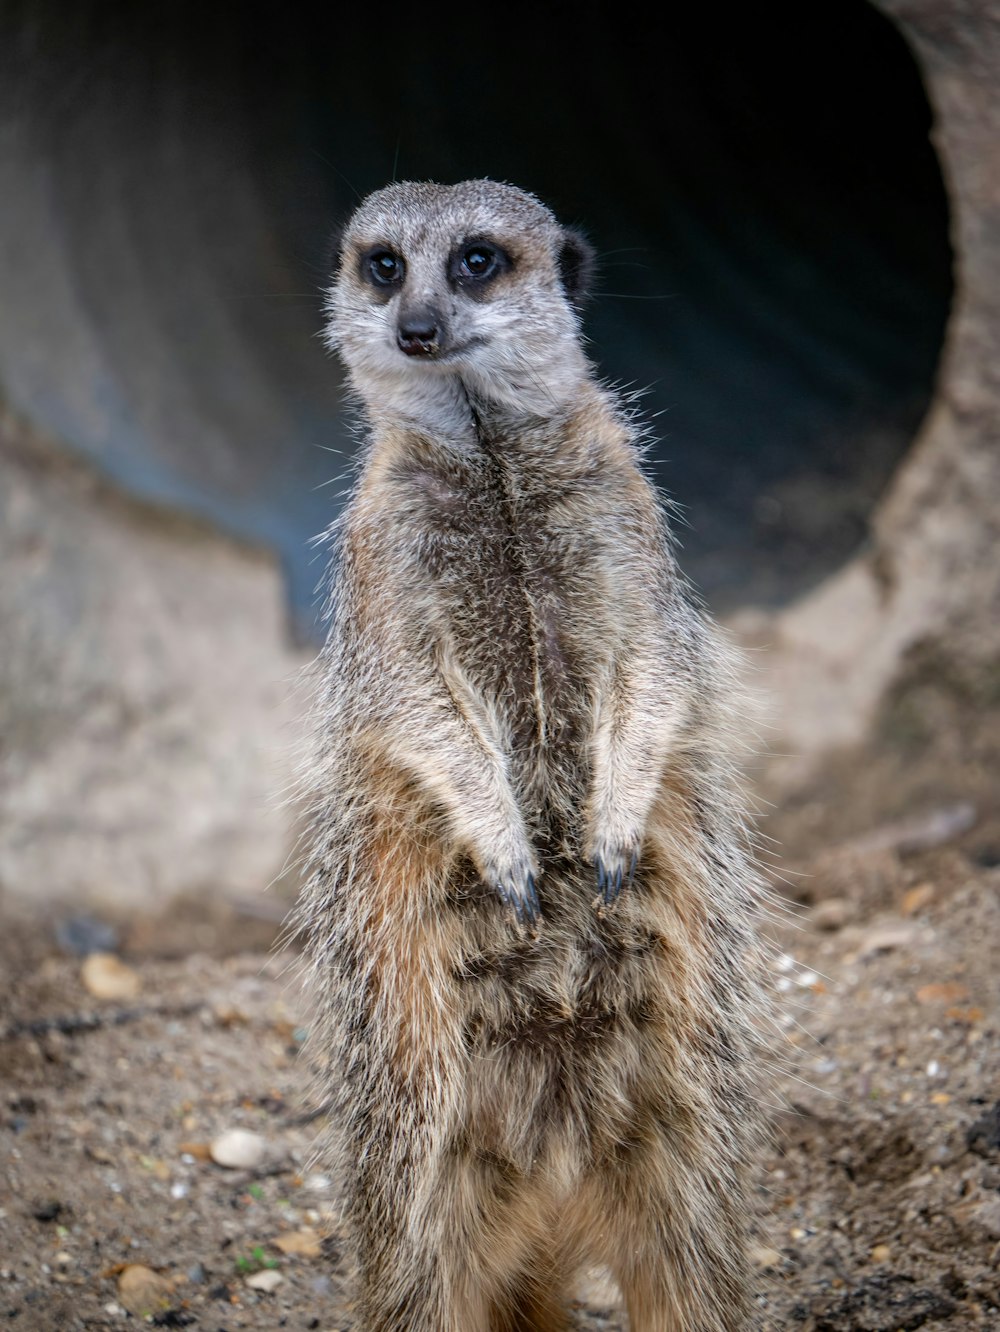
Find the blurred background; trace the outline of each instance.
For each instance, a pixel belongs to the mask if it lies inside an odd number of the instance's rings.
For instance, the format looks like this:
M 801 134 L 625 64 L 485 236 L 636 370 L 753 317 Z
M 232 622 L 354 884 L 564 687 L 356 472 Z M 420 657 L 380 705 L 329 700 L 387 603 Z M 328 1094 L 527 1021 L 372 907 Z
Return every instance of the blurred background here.
M 872 545 L 873 514 L 902 470 L 936 397 L 956 290 L 954 166 L 932 134 L 932 91 L 911 42 L 884 10 L 858 0 L 771 5 L 766 23 L 751 6 L 677 7 L 662 16 L 666 38 L 652 41 L 640 7 L 591 4 L 428 16 L 416 9 L 384 14 L 303 3 L 224 10 L 192 4 L 4 2 L 0 14 L 0 392 L 4 414 L 0 698 L 0 890 L 18 895 L 100 893 L 137 899 L 198 887 L 257 891 L 284 863 L 291 817 L 271 797 L 286 782 L 300 701 L 289 698 L 288 679 L 319 639 L 316 589 L 325 556 L 312 540 L 336 516 L 353 447 L 338 368 L 317 340 L 333 228 L 362 195 L 394 178 L 455 180 L 483 173 L 528 187 L 589 233 L 602 259 L 586 323 L 594 358 L 609 379 L 642 391 L 657 437 L 651 466 L 682 512 L 683 565 L 717 614 L 772 613 L 806 598 Z

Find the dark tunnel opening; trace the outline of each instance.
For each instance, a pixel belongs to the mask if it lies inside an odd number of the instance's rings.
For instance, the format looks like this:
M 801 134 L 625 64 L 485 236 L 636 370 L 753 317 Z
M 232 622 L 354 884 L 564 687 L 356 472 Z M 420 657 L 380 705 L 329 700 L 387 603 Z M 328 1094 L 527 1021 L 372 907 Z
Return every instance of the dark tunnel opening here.
M 497 177 L 529 188 L 590 234 L 602 257 L 599 283 L 585 319 L 595 358 L 608 378 L 647 390 L 642 410 L 653 418 L 652 470 L 685 513 L 683 565 L 714 607 L 782 602 L 812 586 L 864 543 L 870 511 L 928 409 L 952 292 L 946 189 L 928 135 L 932 117 L 916 65 L 897 29 L 862 0 L 816 0 L 815 4 L 729 5 L 661 12 L 667 40 L 653 37 L 636 6 L 589 5 L 374 14 L 305 3 L 227 9 L 178 5 L 8 3 L 0 13 L 0 183 L 0 397 L 141 495 L 185 508 L 281 552 L 297 621 L 311 623 L 321 560 L 309 540 L 333 519 L 352 442 L 337 369 L 316 338 L 330 229 L 356 198 L 394 178 Z

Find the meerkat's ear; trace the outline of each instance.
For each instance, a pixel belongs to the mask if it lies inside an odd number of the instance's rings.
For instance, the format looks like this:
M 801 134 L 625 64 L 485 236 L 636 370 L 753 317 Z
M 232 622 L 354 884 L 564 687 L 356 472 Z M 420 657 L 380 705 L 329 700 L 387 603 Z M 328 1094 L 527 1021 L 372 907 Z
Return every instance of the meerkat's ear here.
M 558 263 L 563 286 L 571 302 L 578 305 L 583 303 L 589 294 L 595 259 L 595 251 L 582 232 L 572 227 L 563 228 Z

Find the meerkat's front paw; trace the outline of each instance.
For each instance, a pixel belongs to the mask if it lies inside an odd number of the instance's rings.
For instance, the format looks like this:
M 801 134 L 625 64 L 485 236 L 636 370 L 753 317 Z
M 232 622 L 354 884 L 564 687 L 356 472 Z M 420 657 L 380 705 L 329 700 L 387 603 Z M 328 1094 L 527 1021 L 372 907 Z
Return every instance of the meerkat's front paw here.
M 633 884 L 639 860 L 640 847 L 637 841 L 613 846 L 605 844 L 595 850 L 592 860 L 597 880 L 598 894 L 595 905 L 599 907 L 609 907 L 616 901 L 623 888 L 628 888 Z
M 529 929 L 536 929 L 541 915 L 536 883 L 536 875 L 530 865 L 522 862 L 504 869 L 494 865 L 487 865 L 483 878 L 495 891 L 503 903 L 511 909 L 518 924 Z

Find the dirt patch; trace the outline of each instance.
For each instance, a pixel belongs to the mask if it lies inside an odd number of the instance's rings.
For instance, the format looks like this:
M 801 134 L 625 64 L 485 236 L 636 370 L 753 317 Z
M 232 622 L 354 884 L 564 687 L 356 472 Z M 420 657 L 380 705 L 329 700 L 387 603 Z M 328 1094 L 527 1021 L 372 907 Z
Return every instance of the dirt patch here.
M 207 1329 L 349 1329 L 353 1324 L 332 1179 L 311 1158 L 324 1122 L 301 1047 L 310 1013 L 294 977 L 293 954 L 265 950 L 251 921 L 242 932 L 187 906 L 190 944 L 215 950 L 183 956 L 184 919 L 135 922 L 116 944 L 141 981 L 138 993 L 124 1001 L 98 1000 L 83 986 L 80 957 L 66 951 L 79 937 L 56 920 L 7 922 L 0 945 L 7 983 L 0 1028 L 4 1197 L 0 1222 L 0 1318 L 14 1329 L 122 1329 L 142 1316 L 129 1313 L 125 1267 L 154 1269 L 149 1319 L 156 1325 Z M 944 823 L 945 841 L 915 850 L 890 819 L 933 825 L 926 769 L 911 800 L 873 795 L 872 766 L 890 759 L 870 757 L 851 783 L 847 763 L 830 765 L 827 783 L 770 820 L 787 837 L 789 890 L 771 922 L 776 993 L 773 1063 L 764 1091 L 773 1109 L 774 1139 L 758 1174 L 760 1328 L 832 1332 L 987 1329 L 1000 1324 L 1000 874 L 987 853 L 997 837 L 985 782 L 937 767 L 942 810 L 972 802 L 973 822 Z M 209 1157 L 212 1140 L 231 1128 L 249 1130 L 261 1139 L 261 1158 L 246 1168 L 224 1169 Z M 620 1329 L 612 1294 L 593 1284 L 578 1311 L 580 1329 Z M 225 957 L 227 939 L 242 951 Z

